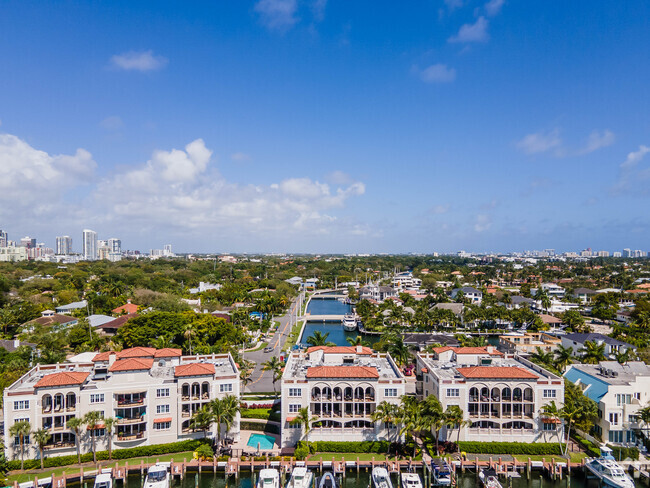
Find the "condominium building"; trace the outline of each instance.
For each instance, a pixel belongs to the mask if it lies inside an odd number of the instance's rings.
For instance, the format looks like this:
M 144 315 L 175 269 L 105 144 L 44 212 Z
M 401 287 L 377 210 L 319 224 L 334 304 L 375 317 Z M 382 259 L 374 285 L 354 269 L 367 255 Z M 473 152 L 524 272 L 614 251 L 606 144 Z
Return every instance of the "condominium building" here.
M 464 420 L 469 422 L 458 429 L 444 427 L 440 433 L 441 439 L 475 441 L 544 442 L 556 442 L 561 433 L 557 419 L 548 418 L 540 413 L 545 404 L 555 401 L 559 408 L 563 405 L 564 389 L 562 378 L 517 355 L 508 355 L 498 351 L 492 346 L 482 347 L 445 347 L 435 348 L 433 354 L 417 354 L 417 394 L 422 400 L 431 395 L 438 398 L 445 410 L 452 405 L 458 405 L 464 412 Z
M 97 233 L 88 229 L 84 229 L 82 237 L 82 245 L 83 249 L 82 252 L 84 259 L 90 261 L 97 260 L 98 256 L 98 244 Z
M 28 251 L 26 247 L 18 246 L 8 246 L 6 247 L 0 247 L 0 262 L 13 262 L 24 261 L 28 259 Z
M 56 236 L 56 255 L 66 255 L 71 254 L 72 250 L 72 238 L 69 236 Z
M 182 356 L 180 349 L 160 349 L 137 347 L 117 352 L 98 353 L 90 363 L 62 363 L 54 365 L 37 365 L 4 391 L 4 440 L 8 456 L 13 459 L 19 454 L 18 441 L 9 435 L 10 426 L 21 420 L 29 421 L 33 430 L 44 428 L 50 430 L 52 437 L 45 448 L 48 456 L 75 454 L 75 433 L 67 427 L 67 422 L 74 417 L 82 418 L 89 411 L 99 411 L 104 418 L 117 418 L 112 442 L 115 449 L 174 442 L 203 436 L 203 432 L 195 432 L 191 427 L 191 415 L 214 398 L 240 394 L 239 371 L 231 355 Z M 107 448 L 107 437 L 103 426 L 91 432 L 84 429 L 80 440 L 82 451 L 90 451 L 91 437 L 95 435 L 99 450 Z M 27 440 L 27 457 L 36 458 L 39 451 Z M 230 430 L 236 438 L 239 434 L 239 417 Z M 215 436 L 217 426 L 213 426 L 207 435 Z
M 564 375 L 565 378 L 581 387 L 586 395 L 598 404 L 598 418 L 594 428 L 604 441 L 617 444 L 636 443 L 635 431 L 640 427 L 637 412 L 648 404 L 650 400 L 650 367 L 643 362 L 637 361 L 621 364 L 616 361 L 603 361 L 596 365 L 586 364 L 571 364 Z
M 288 358 L 282 379 L 282 447 L 293 447 L 302 437 L 302 426 L 290 424 L 301 408 L 308 407 L 311 415 L 319 419 L 313 423 L 309 436 L 311 441 L 326 440 L 355 441 L 388 439 L 388 430 L 382 422 L 373 422 L 371 417 L 378 404 L 385 400 L 397 404 L 405 393 L 405 379 L 389 354 L 374 353 L 369 347 L 355 346 L 342 346 L 330 347 L 320 346 L 310 348 L 305 352 L 293 352 Z
M 7 247 L 8 243 L 8 236 L 7 232 L 0 229 L 0 248 Z
M 499 349 L 504 352 L 512 354 L 518 353 L 529 354 L 535 353 L 539 347 L 543 352 L 553 352 L 562 342 L 560 338 L 541 332 L 515 333 L 503 334 L 499 336 Z

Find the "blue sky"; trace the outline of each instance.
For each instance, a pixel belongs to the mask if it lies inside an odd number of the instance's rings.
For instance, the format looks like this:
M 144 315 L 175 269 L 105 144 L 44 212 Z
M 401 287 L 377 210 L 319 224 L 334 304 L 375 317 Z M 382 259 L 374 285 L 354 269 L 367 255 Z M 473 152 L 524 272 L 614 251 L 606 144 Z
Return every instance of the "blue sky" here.
M 79 248 L 82 228 L 96 229 L 101 238 L 121 237 L 125 248 L 146 249 L 171 242 L 178 251 L 410 252 L 501 251 L 528 249 L 650 249 L 650 90 L 650 32 L 647 28 L 650 6 L 647 2 L 572 1 L 456 0 L 346 2 L 330 0 L 278 0 L 189 2 L 37 2 L 3 1 L 0 18 L 0 226 L 15 240 L 27 234 L 52 245 L 55 235 L 70 234 Z

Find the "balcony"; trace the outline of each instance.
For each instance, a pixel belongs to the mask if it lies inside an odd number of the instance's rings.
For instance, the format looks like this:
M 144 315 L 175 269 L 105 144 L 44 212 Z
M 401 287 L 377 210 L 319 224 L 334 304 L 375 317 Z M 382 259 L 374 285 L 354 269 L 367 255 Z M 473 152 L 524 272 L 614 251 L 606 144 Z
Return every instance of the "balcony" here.
M 119 407 L 135 407 L 144 405 L 144 398 L 134 398 L 132 399 L 118 399 L 117 403 Z
M 117 442 L 118 441 L 131 441 L 135 440 L 142 439 L 145 437 L 145 432 L 140 432 L 138 433 L 128 434 L 122 435 L 118 434 L 116 437 Z
M 127 418 L 117 417 L 116 420 L 116 424 L 119 425 L 127 425 L 141 423 L 147 422 L 144 413 L 142 416 L 136 417 Z
M 44 450 L 64 449 L 75 448 L 76 446 L 74 442 L 57 442 L 57 443 L 46 445 L 44 446 Z

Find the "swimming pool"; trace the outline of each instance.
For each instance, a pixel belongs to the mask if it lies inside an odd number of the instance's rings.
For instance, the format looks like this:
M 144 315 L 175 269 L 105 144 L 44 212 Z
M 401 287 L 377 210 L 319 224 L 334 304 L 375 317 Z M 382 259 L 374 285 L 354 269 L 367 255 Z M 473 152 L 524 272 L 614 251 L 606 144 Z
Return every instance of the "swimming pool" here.
M 256 449 L 258 448 L 258 443 L 260 449 L 265 449 L 269 450 L 274 448 L 275 441 L 274 437 L 260 434 L 251 434 L 248 441 L 247 446 L 252 447 Z

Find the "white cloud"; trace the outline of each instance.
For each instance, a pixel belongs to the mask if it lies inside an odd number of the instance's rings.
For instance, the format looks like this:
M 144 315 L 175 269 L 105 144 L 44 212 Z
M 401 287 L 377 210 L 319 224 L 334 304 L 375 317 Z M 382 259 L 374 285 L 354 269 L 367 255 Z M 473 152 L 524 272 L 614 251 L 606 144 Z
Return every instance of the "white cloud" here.
M 236 152 L 231 155 L 231 158 L 233 161 L 242 162 L 250 161 L 251 159 L 250 155 L 242 152 Z
M 420 79 L 426 83 L 446 83 L 454 81 L 456 77 L 456 70 L 444 64 L 439 63 L 430 66 L 422 70 L 415 69 L 419 74 Z
M 650 152 L 650 147 L 644 145 L 640 145 L 638 151 L 631 152 L 627 155 L 626 160 L 620 165 L 621 169 L 631 169 L 636 167 L 642 160 L 647 153 Z
M 130 51 L 122 54 L 111 56 L 110 63 L 114 68 L 129 71 L 138 71 L 143 72 L 157 70 L 162 68 L 166 65 L 168 61 L 165 57 L 154 55 L 152 50 L 146 51 Z
M 351 183 L 352 179 L 349 174 L 339 170 L 335 170 L 326 176 L 326 180 L 331 183 L 337 185 L 346 185 Z
M 455 43 L 485 42 L 489 39 L 489 35 L 487 31 L 489 25 L 489 21 L 484 16 L 480 16 L 474 24 L 465 24 L 460 28 L 458 33 L 448 39 L 448 42 Z
M 260 16 L 262 22 L 268 29 L 283 31 L 293 27 L 299 19 L 296 17 L 297 5 L 297 0 L 259 0 L 255 5 L 254 9 Z
M 492 17 L 497 15 L 501 10 L 505 2 L 505 0 L 489 0 L 485 5 L 485 10 L 487 14 L 487 15 Z
M 562 143 L 559 131 L 560 130 L 556 128 L 549 131 L 543 131 L 526 135 L 525 137 L 516 144 L 518 148 L 527 154 L 536 154 L 546 152 L 555 149 L 559 149 Z
M 620 172 L 618 180 L 611 189 L 611 192 L 616 195 L 625 194 L 629 195 L 634 194 L 646 195 L 650 194 L 650 165 L 645 167 L 641 166 L 646 154 L 650 153 L 650 147 L 644 145 L 640 145 L 638 150 L 629 153 L 626 158 L 620 165 Z
M 594 130 L 589 136 L 585 145 L 577 154 L 587 154 L 595 151 L 602 148 L 612 145 L 615 141 L 615 137 L 614 133 L 609 130 L 605 130 L 601 132 Z
M 121 129 L 124 125 L 122 119 L 118 116 L 110 116 L 103 119 L 100 123 L 101 127 L 109 131 L 115 131 Z
M 450 209 L 450 205 L 448 204 L 439 204 L 431 208 L 431 213 L 435 214 L 436 215 L 441 215 L 447 213 Z
M 474 227 L 474 231 L 479 233 L 487 231 L 492 227 L 492 221 L 489 215 L 485 214 L 478 214 L 476 217 Z

